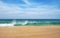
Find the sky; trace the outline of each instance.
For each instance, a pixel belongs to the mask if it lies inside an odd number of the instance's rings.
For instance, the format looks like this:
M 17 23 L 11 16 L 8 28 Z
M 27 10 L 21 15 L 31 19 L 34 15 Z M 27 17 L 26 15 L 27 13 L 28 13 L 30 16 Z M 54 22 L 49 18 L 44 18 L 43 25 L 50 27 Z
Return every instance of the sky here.
M 0 0 L 0 19 L 60 19 L 60 0 Z

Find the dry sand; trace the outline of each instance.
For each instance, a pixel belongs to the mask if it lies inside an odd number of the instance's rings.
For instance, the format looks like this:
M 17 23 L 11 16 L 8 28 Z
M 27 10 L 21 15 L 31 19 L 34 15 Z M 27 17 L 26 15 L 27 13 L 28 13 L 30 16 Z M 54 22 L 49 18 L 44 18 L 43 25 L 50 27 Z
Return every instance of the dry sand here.
M 16 26 L 12 27 L 0 27 L 0 38 L 60 38 L 60 26 L 21 26 L 17 27 L 19 26 Z

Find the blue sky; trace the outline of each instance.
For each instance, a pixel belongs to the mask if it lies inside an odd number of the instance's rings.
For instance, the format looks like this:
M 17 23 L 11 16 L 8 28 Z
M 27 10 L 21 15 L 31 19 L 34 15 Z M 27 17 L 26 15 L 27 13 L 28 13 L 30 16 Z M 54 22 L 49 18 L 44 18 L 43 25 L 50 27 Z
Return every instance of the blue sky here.
M 0 0 L 0 19 L 60 19 L 60 0 Z

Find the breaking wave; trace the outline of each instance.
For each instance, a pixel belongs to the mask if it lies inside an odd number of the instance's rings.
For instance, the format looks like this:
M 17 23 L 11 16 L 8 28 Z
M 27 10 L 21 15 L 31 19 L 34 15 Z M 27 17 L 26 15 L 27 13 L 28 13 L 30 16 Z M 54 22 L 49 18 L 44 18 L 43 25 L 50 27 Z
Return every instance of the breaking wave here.
M 16 20 L 11 20 L 13 21 L 9 20 L 11 21 L 8 20 L 6 21 L 0 21 L 0 26 L 18 26 L 23 25 L 21 26 L 28 25 L 37 25 L 35 26 L 39 25 L 43 25 L 47 24 L 50 25 L 48 24 L 60 25 L 60 21 L 43 21 L 37 20 L 39 21 L 35 20 L 31 21 L 33 20 L 18 20 L 20 21 Z

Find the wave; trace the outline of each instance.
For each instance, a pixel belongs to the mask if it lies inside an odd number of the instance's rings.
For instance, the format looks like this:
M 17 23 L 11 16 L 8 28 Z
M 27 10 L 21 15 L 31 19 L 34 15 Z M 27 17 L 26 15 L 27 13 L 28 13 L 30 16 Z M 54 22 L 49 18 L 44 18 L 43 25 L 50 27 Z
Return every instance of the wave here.
M 14 21 L 7 23 L 9 22 L 4 23 L 4 22 L 0 24 L 0 26 L 14 26 L 16 23 L 15 19 Z
M 20 25 L 24 25 L 22 26 L 27 25 L 38 25 L 49 24 L 60 24 L 60 21 L 33 21 L 25 20 L 21 21 L 13 20 L 14 21 L 9 21 L 5 22 L 7 21 L 0 22 L 0 26 L 13 26 L 17 25 L 15 26 Z

